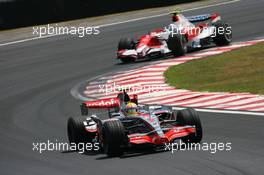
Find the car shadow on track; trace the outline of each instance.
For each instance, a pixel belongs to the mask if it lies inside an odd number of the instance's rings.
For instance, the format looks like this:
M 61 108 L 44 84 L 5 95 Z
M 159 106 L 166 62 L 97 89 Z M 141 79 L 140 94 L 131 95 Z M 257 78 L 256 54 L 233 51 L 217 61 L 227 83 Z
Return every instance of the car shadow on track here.
M 175 59 L 180 58 L 183 56 L 176 57 L 172 55 L 165 55 L 167 56 L 163 56 L 156 58 L 150 59 L 146 59 L 134 62 L 122 63 L 123 62 L 118 62 L 115 64 L 120 66 L 125 65 L 132 65 L 146 63 L 144 64 L 149 63 L 155 63 L 155 62 L 164 60 L 169 59 Z M 203 50 L 210 49 L 215 47 L 217 46 L 211 45 L 203 48 L 201 48 L 193 49 L 187 52 L 189 53 L 186 53 L 186 57 L 187 56 L 190 54 L 199 53 L 200 51 L 202 52 Z
M 105 154 L 103 150 L 93 151 L 88 151 L 82 152 L 79 154 L 86 156 L 94 156 L 95 158 L 95 160 L 104 160 L 116 158 L 122 159 L 131 158 L 137 157 L 150 155 L 155 154 L 168 153 L 169 151 L 169 154 L 171 150 L 167 150 L 163 148 L 160 148 L 156 150 L 150 149 L 135 149 L 126 152 L 122 155 L 120 156 L 116 156 L 110 157 Z M 78 153 L 78 151 L 62 151 L 61 153 L 65 154 L 72 153 Z M 174 151 L 181 150 L 179 149 L 184 149 L 184 147 L 182 148 L 177 147 L 173 147 Z
M 147 150 L 141 151 L 143 150 L 139 150 L 137 151 L 133 151 L 127 152 L 121 156 L 110 157 L 106 155 L 103 151 L 85 151 L 84 153 L 80 153 L 81 155 L 88 156 L 98 156 L 100 157 L 96 157 L 95 160 L 101 160 L 117 158 L 123 159 L 128 158 L 143 156 L 153 154 L 157 154 L 167 152 L 169 151 L 162 150 L 156 151 L 151 150 Z M 78 151 L 62 151 L 61 153 L 65 154 L 74 153 L 78 153 Z
M 121 62 L 117 62 L 116 65 L 122 66 L 123 65 L 131 65 L 140 64 L 144 63 L 142 64 L 146 63 L 144 64 L 149 63 L 154 63 L 155 61 L 159 61 L 168 59 L 175 58 L 175 56 L 174 58 L 171 54 L 170 56 L 163 56 L 158 58 L 152 59 L 146 59 L 134 62 L 129 62 L 125 63 Z
M 65 154 L 74 153 L 79 153 L 86 156 L 92 156 L 103 155 L 104 154 L 103 151 L 83 151 L 85 152 L 74 150 L 70 150 L 66 151 L 62 151 L 61 153 Z
M 160 150 L 156 151 L 150 150 L 146 151 L 148 150 L 143 151 L 137 150 L 139 151 L 135 151 L 127 152 L 124 154 L 120 156 L 112 157 L 108 157 L 108 156 L 104 154 L 105 155 L 101 157 L 97 157 L 96 160 L 102 160 L 109 159 L 118 158 L 123 159 L 136 157 L 145 156 L 153 154 L 158 154 L 166 152 L 169 152 L 166 150 Z

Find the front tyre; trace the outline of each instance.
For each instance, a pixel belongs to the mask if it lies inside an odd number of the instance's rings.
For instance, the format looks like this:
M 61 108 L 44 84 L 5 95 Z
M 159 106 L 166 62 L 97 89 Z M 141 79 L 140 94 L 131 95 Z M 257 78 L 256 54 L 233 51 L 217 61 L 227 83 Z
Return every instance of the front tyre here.
M 74 118 L 70 117 L 68 120 L 67 129 L 68 134 L 68 138 L 71 145 L 73 143 L 77 145 L 81 143 L 91 143 L 95 137 L 95 133 L 90 133 L 85 130 L 85 127 L 83 123 L 85 120 L 85 118 L 83 117 L 78 117 Z
M 191 108 L 187 108 L 187 109 L 182 110 L 178 112 L 177 117 L 177 122 L 182 126 L 188 125 L 195 126 L 196 130 L 196 133 L 192 134 L 182 138 L 182 141 L 185 143 L 200 143 L 202 139 L 203 135 L 202 127 L 200 119 L 198 114 L 195 110 Z
M 171 51 L 172 53 L 175 57 L 180 56 L 182 56 L 186 54 L 187 52 L 187 40 L 185 36 L 180 34 L 171 34 L 168 39 L 167 43 L 168 47 Z
M 121 121 L 117 120 L 111 120 L 104 122 L 102 127 L 103 131 L 103 148 L 106 154 L 111 157 L 114 156 L 119 156 L 123 154 L 124 152 L 124 148 L 127 144 L 127 136 L 125 133 L 125 129 Z

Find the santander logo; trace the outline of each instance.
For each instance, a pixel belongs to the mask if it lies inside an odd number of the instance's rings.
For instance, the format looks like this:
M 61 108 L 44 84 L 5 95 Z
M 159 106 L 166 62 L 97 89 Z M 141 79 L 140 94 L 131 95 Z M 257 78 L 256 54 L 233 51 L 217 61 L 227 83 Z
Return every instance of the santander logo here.
M 119 106 L 120 103 L 118 98 L 109 98 L 107 99 L 98 100 L 94 101 L 86 102 L 87 107 L 94 108 L 92 107 L 96 108 L 105 107 L 107 108 L 111 107 L 115 107 Z

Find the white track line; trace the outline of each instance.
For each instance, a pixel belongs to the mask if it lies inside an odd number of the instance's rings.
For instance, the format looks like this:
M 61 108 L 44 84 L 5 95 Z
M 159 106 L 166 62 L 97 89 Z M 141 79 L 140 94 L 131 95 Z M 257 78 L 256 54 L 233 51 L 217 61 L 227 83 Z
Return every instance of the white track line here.
M 132 19 L 124 21 L 117 22 L 106 24 L 100 25 L 96 27 L 100 27 L 99 28 L 112 26 L 122 24 L 138 21 L 143 20 L 154 18 L 155 18 L 168 15 L 168 13 L 164 13 L 156 15 L 155 15 L 144 17 Z M 49 35 L 41 37 L 37 37 L 25 39 L 9 42 L 0 44 L 0 47 L 9 45 L 21 43 L 29 41 L 33 41 L 35 40 L 47 38 L 61 35 L 63 34 L 55 34 L 53 35 Z M 241 0 L 231 0 L 233 1 L 229 1 L 215 4 L 203 6 L 189 9 L 183 10 L 181 11 L 185 12 L 197 10 L 206 8 L 218 6 L 225 5 L 238 2 Z
M 116 25 L 121 24 L 132 22 L 148 19 L 164 16 L 168 15 L 170 13 L 162 13 L 164 14 L 152 15 L 153 16 L 144 17 L 133 19 L 128 20 L 119 22 L 112 23 L 108 24 L 100 25 L 97 27 L 104 27 Z M 181 11 L 184 12 L 185 12 L 197 10 L 206 8 L 218 6 L 225 5 L 241 1 L 239 0 L 231 0 L 233 1 L 229 1 L 215 4 L 203 6 L 189 9 L 183 10 Z

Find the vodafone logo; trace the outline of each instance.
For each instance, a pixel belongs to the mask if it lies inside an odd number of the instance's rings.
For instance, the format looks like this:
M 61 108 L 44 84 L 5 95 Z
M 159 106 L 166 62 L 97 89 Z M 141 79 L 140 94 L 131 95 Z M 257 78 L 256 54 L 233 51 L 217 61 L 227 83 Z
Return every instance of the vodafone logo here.
M 119 99 L 113 98 L 109 99 L 104 99 L 96 101 L 86 102 L 87 107 L 114 107 L 119 105 Z

